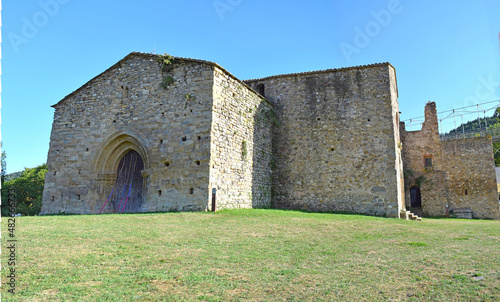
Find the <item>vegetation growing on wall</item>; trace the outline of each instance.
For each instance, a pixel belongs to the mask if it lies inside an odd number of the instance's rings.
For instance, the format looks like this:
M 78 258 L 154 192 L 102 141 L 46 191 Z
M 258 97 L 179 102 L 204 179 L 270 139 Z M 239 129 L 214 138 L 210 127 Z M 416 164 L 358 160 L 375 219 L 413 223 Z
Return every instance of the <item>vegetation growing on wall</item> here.
M 276 114 L 273 109 L 270 109 L 265 112 L 267 117 L 271 120 L 272 120 L 275 125 L 275 126 L 279 126 L 279 122 L 277 117 Z
M 415 179 L 415 185 L 420 188 L 425 181 L 426 183 L 426 179 L 424 175 L 421 175 Z
M 159 56 L 158 60 L 161 65 L 161 71 L 165 73 L 172 71 L 175 60 L 173 57 L 165 53 L 163 55 L 159 55 Z M 167 89 L 169 85 L 173 84 L 175 80 L 174 79 L 171 75 L 167 75 L 163 77 L 163 80 L 161 85 L 163 89 Z
M 163 78 L 162 87 L 165 89 L 167 89 L 167 87 L 175 82 L 175 81 L 172 76 L 168 75 Z
M 244 139 L 242 142 L 242 159 L 245 160 L 246 160 L 248 152 L 247 149 L 247 143 Z
M 185 110 L 190 102 L 194 102 L 196 99 L 197 98 L 190 93 L 189 93 L 185 95 L 185 104 L 184 108 Z
M 424 176 L 426 175 L 421 175 L 417 177 L 412 181 L 410 186 L 412 186 L 414 185 L 420 188 L 421 188 L 423 184 L 427 184 L 432 186 L 433 184 L 429 179 Z M 411 169 L 407 169 L 402 173 L 404 173 L 405 181 L 409 181 L 411 179 L 415 176 L 415 172 Z
M 158 59 L 161 65 L 161 69 L 163 72 L 167 72 L 171 71 L 173 67 L 173 62 L 174 64 L 175 60 L 173 57 L 166 53 L 162 54 L 164 55 L 159 55 L 159 59 Z

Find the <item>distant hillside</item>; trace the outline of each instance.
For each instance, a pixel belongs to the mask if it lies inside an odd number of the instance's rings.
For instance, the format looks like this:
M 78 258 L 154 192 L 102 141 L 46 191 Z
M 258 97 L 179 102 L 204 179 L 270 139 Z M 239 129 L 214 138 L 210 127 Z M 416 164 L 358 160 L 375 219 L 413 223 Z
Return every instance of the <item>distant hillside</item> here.
M 495 114 L 495 115 L 491 117 L 481 118 L 476 118 L 476 119 L 463 124 L 462 124 L 455 129 L 450 130 L 447 134 L 453 134 L 451 133 L 466 131 L 476 129 L 483 128 L 487 125 L 488 127 L 498 123 L 500 122 L 500 120 L 496 113 Z
M 21 176 L 23 172 L 24 171 L 19 171 L 17 172 L 11 173 L 6 175 L 5 178 L 5 182 L 10 181 Z

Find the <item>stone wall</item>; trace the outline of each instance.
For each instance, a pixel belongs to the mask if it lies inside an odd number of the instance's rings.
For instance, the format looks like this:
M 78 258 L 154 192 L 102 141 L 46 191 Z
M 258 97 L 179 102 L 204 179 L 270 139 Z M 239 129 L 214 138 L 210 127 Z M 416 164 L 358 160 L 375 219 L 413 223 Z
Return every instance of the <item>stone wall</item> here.
M 449 172 L 447 179 L 448 190 L 450 203 L 449 208 L 452 213 L 457 211 L 457 209 L 472 209 L 472 218 L 487 218 L 500 219 L 500 214 L 496 181 L 495 164 L 494 160 L 492 142 L 490 138 L 484 137 L 445 141 L 441 142 L 443 156 Z
M 404 206 L 403 201 L 401 163 L 399 136 L 399 124 L 396 82 L 394 68 L 387 63 L 369 66 L 270 77 L 262 79 L 245 81 L 254 89 L 264 94 L 266 98 L 275 104 L 279 125 L 274 135 L 273 167 L 275 172 L 273 183 L 273 203 L 279 208 L 307 209 L 313 211 L 344 211 L 397 217 Z
M 406 206 L 409 210 L 411 206 L 410 188 L 414 186 L 420 187 L 422 208 L 424 216 L 442 216 L 446 215 L 448 200 L 448 196 L 445 181 L 446 175 L 442 158 L 437 116 L 435 103 L 430 103 L 426 106 L 425 115 L 425 119 L 421 131 L 406 131 L 403 122 L 401 128 L 401 138 L 403 146 L 403 152 L 405 179 Z M 430 158 L 432 161 L 432 166 L 425 168 L 425 158 Z M 411 209 L 418 213 L 420 209 Z
M 49 213 L 67 212 L 76 213 L 97 213 L 112 190 L 119 160 L 130 150 L 137 150 L 144 162 L 144 201 L 141 211 L 185 210 L 206 210 L 209 194 L 208 190 L 209 170 L 212 97 L 214 66 L 207 64 L 202 64 L 188 60 L 178 60 L 173 69 L 166 73 L 161 71 L 158 56 L 133 53 L 116 64 L 55 105 L 55 111 L 48 160 L 48 170 L 44 192 L 42 212 Z M 163 79 L 168 73 L 175 81 L 164 90 L 162 86 Z M 108 203 L 103 212 L 113 212 L 112 207 Z
M 271 203 L 271 170 L 270 166 L 272 149 L 272 105 L 241 82 L 223 70 L 215 68 L 214 87 L 213 116 L 211 139 L 212 137 L 210 180 L 210 189 L 217 189 L 217 209 L 224 208 L 236 208 L 269 207 Z
M 441 141 L 439 137 L 438 123 L 435 102 L 429 102 L 425 109 L 425 121 L 420 131 L 406 132 L 402 124 L 401 134 L 403 145 L 403 157 L 405 174 L 405 183 L 407 207 L 410 207 L 410 188 L 415 186 L 420 188 L 422 205 L 421 209 L 424 216 L 446 216 L 462 210 L 471 210 L 473 218 L 491 218 L 496 219 L 500 218 L 497 192 L 492 143 L 490 138 L 483 137 L 445 141 Z M 432 164 L 426 166 L 426 158 L 431 159 Z
M 211 210 L 212 189 L 216 190 L 217 208 L 275 207 L 319 211 L 343 211 L 395 217 L 410 204 L 410 187 L 417 186 L 421 189 L 423 214 L 430 216 L 440 216 L 467 211 L 477 218 L 500 218 L 491 139 L 477 138 L 440 142 L 435 102 L 426 106 L 424 123 L 421 131 L 406 132 L 403 123 L 400 130 L 395 69 L 388 63 L 357 67 L 277 76 L 242 82 L 215 63 L 191 59 L 175 58 L 175 62 L 163 70 L 158 55 L 132 53 L 56 104 L 48 159 L 42 213 L 76 213 L 85 214 L 116 211 L 111 202 L 102 207 L 116 185 L 119 163 L 126 154 L 138 154 L 141 162 L 133 188 L 142 188 L 140 211 Z

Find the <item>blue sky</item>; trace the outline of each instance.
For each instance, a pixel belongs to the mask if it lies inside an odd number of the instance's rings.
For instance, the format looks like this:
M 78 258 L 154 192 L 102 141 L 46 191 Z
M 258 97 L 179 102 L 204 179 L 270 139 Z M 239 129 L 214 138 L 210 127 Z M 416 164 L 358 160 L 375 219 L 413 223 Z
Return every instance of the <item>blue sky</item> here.
M 7 173 L 44 163 L 47 157 L 53 113 L 51 106 L 133 51 L 165 53 L 177 56 L 215 61 L 242 80 L 280 74 L 388 62 L 396 68 L 399 90 L 399 101 L 402 120 L 423 115 L 424 104 L 429 100 L 437 102 L 438 111 L 493 101 L 500 99 L 500 0 L 442 1 L 414 0 L 360 0 L 303 1 L 219 0 L 195 1 L 164 0 L 122 1 L 32 0 L 5 0 L 2 9 L 2 149 L 7 152 Z

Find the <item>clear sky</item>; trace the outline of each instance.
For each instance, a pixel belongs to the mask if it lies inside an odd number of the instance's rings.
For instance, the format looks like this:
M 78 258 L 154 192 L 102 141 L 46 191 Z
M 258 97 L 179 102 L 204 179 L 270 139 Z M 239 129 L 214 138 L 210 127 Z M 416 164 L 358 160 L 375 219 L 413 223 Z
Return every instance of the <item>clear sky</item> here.
M 419 0 L 300 0 L 273 1 L 265 0 L 146 0 L 140 1 L 116 0 L 4 0 L 2 11 L 2 143 L 7 155 L 7 173 L 14 172 L 46 162 L 54 110 L 51 106 L 133 51 L 162 53 L 217 62 L 240 79 L 248 79 L 280 74 L 388 62 L 396 68 L 399 90 L 399 101 L 402 120 L 422 115 L 426 101 L 435 101 L 439 111 L 492 101 L 500 100 L 500 0 L 469 0 L 441 1 Z

